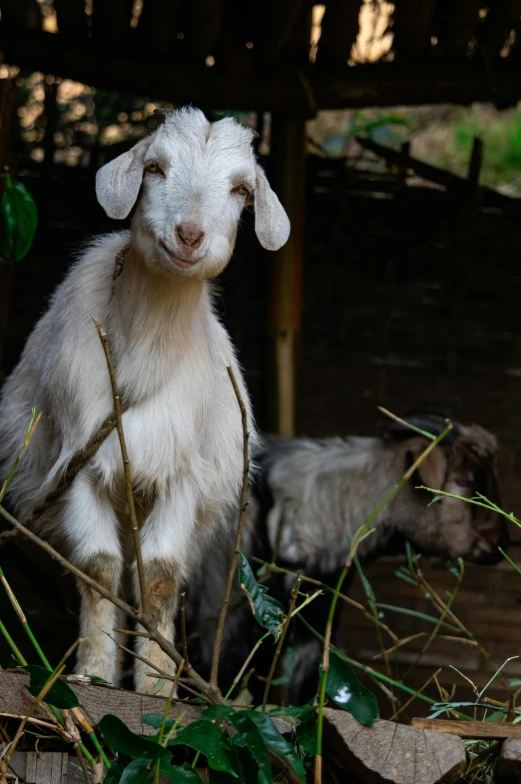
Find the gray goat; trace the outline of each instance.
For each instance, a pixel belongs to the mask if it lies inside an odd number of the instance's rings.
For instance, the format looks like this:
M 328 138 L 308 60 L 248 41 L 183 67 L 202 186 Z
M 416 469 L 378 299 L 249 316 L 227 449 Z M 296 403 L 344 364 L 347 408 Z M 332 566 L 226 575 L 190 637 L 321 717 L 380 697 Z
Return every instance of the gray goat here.
M 427 439 L 402 426 L 392 424 L 384 437 L 340 437 L 320 440 L 266 437 L 255 458 L 260 470 L 251 490 L 243 547 L 246 556 L 256 556 L 333 585 L 347 557 L 350 538 L 427 446 Z M 402 551 L 405 539 L 419 553 L 453 559 L 460 556 L 473 563 L 493 563 L 499 560 L 498 546 L 508 547 L 508 531 L 503 517 L 457 499 L 445 498 L 430 506 L 431 494 L 415 488 L 424 485 L 469 498 L 478 491 L 499 504 L 498 487 L 494 464 L 497 442 L 494 436 L 477 425 L 465 426 L 457 423 L 441 445 L 435 448 L 407 483 L 377 517 L 373 534 L 363 541 L 358 553 L 362 561 Z M 189 585 L 188 617 L 196 632 L 192 660 L 203 672 L 208 668 L 214 641 L 214 617 L 218 611 L 229 560 L 213 553 L 198 581 Z M 241 603 L 238 589 L 229 616 L 224 644 L 226 652 L 220 674 L 223 686 L 230 682 L 256 641 L 257 631 L 246 602 Z M 301 624 L 296 624 L 297 662 L 288 697 L 294 705 L 310 699 L 316 689 L 320 644 Z M 446 427 L 443 417 L 419 412 L 406 417 L 410 423 L 436 436 Z M 323 634 L 330 597 L 322 597 L 309 605 L 307 619 Z M 274 574 L 269 583 L 271 593 L 287 605 L 294 578 Z M 265 675 L 266 662 L 259 655 L 256 660 L 257 671 Z

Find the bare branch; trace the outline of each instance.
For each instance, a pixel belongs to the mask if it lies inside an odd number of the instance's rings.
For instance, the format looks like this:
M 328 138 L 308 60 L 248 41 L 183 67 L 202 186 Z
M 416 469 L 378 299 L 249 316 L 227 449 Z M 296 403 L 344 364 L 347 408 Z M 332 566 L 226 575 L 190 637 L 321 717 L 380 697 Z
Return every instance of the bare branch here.
M 262 706 L 262 712 L 265 712 L 268 698 L 269 691 L 284 641 L 287 632 L 290 624 L 293 612 L 299 592 L 301 581 L 300 576 L 298 576 L 291 594 L 289 607 L 282 631 L 280 635 L 267 679 L 264 692 Z
M 127 501 L 129 508 L 136 560 L 141 599 L 141 608 L 146 614 L 146 598 L 144 568 L 139 529 L 136 513 L 130 467 L 123 427 L 120 395 L 118 389 L 114 365 L 108 335 L 95 317 L 93 320 L 104 351 L 111 384 L 114 402 L 114 410 L 123 463 Z
M 230 599 L 233 581 L 238 562 L 247 505 L 249 474 L 249 437 L 247 411 L 235 375 L 231 366 L 227 364 L 227 370 L 240 408 L 243 432 L 243 477 L 240 501 L 240 510 L 235 540 L 234 555 L 229 569 L 225 592 L 219 616 L 216 633 L 215 645 L 213 653 L 210 682 L 213 686 L 217 686 L 219 660 L 227 611 Z

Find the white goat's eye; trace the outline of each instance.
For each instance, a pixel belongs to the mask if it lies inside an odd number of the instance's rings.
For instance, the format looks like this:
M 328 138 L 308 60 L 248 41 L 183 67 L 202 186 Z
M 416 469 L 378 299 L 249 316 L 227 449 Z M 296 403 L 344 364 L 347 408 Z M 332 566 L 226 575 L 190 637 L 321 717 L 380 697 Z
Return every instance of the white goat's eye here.
M 150 172 L 151 173 L 161 173 L 161 170 L 159 166 L 156 162 L 151 162 L 146 165 L 146 171 Z
M 251 191 L 248 186 L 244 184 L 240 184 L 232 189 L 232 192 L 241 196 L 249 196 L 251 195 Z

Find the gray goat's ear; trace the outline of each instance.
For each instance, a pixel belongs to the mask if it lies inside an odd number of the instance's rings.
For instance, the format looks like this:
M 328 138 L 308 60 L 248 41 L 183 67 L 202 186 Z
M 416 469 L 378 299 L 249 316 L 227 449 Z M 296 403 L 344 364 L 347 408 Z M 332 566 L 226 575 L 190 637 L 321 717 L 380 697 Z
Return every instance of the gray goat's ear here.
M 438 446 L 431 451 L 418 467 L 417 471 L 423 485 L 435 489 L 442 489 L 445 479 L 448 466 L 448 461 L 442 448 Z M 408 446 L 410 458 L 414 462 L 423 452 L 428 444 L 427 440 L 422 438 L 414 438 Z
M 130 150 L 111 161 L 98 170 L 96 177 L 96 193 L 98 201 L 110 218 L 117 219 L 123 219 L 128 216 L 137 199 L 141 185 L 143 173 L 144 156 L 152 139 L 148 137 L 139 142 Z
M 287 242 L 290 231 L 290 222 L 287 215 L 278 198 L 271 188 L 264 172 L 260 166 L 256 164 L 256 182 L 254 198 L 255 220 L 255 230 L 260 243 L 265 249 L 272 251 L 278 250 Z

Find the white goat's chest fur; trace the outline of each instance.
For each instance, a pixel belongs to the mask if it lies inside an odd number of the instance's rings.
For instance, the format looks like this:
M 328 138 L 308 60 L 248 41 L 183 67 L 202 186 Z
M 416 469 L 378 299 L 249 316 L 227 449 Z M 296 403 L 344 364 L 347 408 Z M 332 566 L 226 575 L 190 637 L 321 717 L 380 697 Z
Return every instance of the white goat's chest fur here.
M 23 515 L 28 514 L 51 490 L 71 458 L 79 451 L 113 411 L 113 398 L 105 359 L 92 318 L 98 317 L 109 336 L 123 405 L 128 408 L 122 416 L 133 481 L 136 489 L 154 493 L 171 490 L 181 481 L 189 483 L 197 502 L 198 512 L 204 514 L 210 507 L 220 518 L 239 495 L 242 470 L 242 428 L 240 411 L 225 364 L 230 362 L 239 380 L 241 392 L 249 408 L 247 396 L 228 335 L 213 312 L 207 283 L 196 281 L 165 281 L 147 277 L 131 257 L 116 284 L 112 302 L 107 301 L 116 253 L 128 242 L 128 232 L 102 238 L 80 259 L 55 294 L 50 308 L 30 337 L 20 364 L 6 384 L 0 426 L 12 451 L 5 463 L 14 457 L 34 405 L 44 412 L 43 428 L 36 434 L 23 464 L 12 485 L 14 501 Z M 122 462 L 119 439 L 115 430 L 102 445 L 90 463 L 95 475 L 108 490 L 120 485 Z M 52 431 L 54 441 L 59 428 L 59 450 L 50 448 L 48 433 Z M 61 336 L 53 343 L 53 334 Z M 16 396 L 9 393 L 16 387 Z

